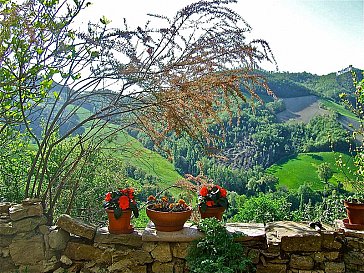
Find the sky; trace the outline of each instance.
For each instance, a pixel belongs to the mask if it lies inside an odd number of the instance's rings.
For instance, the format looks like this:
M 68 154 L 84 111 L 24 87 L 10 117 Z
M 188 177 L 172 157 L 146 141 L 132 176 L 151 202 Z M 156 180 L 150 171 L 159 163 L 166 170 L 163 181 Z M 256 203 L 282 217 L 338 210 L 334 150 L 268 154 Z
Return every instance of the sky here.
M 364 0 L 238 0 L 237 3 L 230 4 L 230 8 L 242 16 L 252 28 L 252 37 L 266 40 L 269 44 L 277 61 L 279 70 L 293 72 L 309 72 L 315 74 L 322 75 L 338 71 L 352 65 L 357 68 L 364 69 Z M 161 14 L 172 17 L 176 11 L 193 2 L 189 0 L 91 0 L 92 5 L 85 10 L 79 19 L 79 24 L 85 24 L 89 21 L 95 22 L 104 15 L 112 21 L 111 26 L 116 27 L 121 26 L 122 18 L 126 18 L 131 25 L 143 25 L 148 19 L 147 13 Z M 274 66 L 269 66 L 266 70 L 273 70 Z

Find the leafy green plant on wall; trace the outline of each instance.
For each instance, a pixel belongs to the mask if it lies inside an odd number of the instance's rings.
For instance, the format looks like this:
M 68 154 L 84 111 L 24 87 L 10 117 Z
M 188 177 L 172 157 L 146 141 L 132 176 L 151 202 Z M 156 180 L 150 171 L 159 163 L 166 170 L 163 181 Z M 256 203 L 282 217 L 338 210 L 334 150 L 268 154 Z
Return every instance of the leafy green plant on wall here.
M 244 254 L 244 247 L 239 243 L 234 241 L 234 238 L 238 235 L 229 233 L 224 226 L 223 223 L 214 218 L 206 218 L 201 221 L 198 226 L 201 231 L 205 233 L 204 237 L 193 242 L 186 259 L 190 273 L 229 273 L 252 272 L 253 268 L 251 261 Z
M 351 136 L 356 145 L 350 151 L 353 155 L 353 162 L 356 169 L 353 174 L 354 179 L 349 179 L 346 181 L 351 187 L 355 194 L 355 198 L 359 200 L 363 203 L 364 201 L 364 78 L 359 81 L 355 73 L 353 73 L 353 82 L 355 87 L 354 100 L 351 100 L 347 93 L 341 93 L 340 98 L 345 105 L 358 119 L 358 125 L 354 127 Z M 340 158 L 338 162 L 342 169 L 350 171 L 351 170 L 347 168 L 347 164 Z

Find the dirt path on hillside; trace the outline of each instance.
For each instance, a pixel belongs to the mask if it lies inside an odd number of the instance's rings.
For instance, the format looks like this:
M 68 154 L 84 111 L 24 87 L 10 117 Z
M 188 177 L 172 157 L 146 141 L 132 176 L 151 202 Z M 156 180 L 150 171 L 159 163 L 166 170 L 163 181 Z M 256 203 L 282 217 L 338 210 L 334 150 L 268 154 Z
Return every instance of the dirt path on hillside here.
M 329 114 L 329 111 L 319 107 L 319 101 L 317 96 L 312 95 L 306 96 L 290 98 L 284 98 L 283 100 L 286 106 L 286 110 L 277 114 L 277 117 L 280 122 L 284 122 L 292 120 L 293 121 L 298 121 L 302 122 L 307 123 L 315 116 Z

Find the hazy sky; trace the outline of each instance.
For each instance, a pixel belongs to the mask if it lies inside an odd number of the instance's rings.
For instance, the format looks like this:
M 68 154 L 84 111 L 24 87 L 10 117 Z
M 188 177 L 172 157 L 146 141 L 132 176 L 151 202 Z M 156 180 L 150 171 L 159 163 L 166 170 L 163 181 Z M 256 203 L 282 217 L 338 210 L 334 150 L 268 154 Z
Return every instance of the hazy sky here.
M 252 26 L 252 37 L 265 39 L 270 45 L 277 60 L 280 71 L 301 72 L 305 71 L 321 75 L 340 70 L 350 65 L 364 69 L 364 0 L 238 0 L 237 4 L 231 4 L 230 7 L 237 12 Z M 148 18 L 146 13 L 154 13 L 173 16 L 176 11 L 188 4 L 195 2 L 190 0 L 90 0 L 93 4 L 84 12 L 81 20 L 85 23 L 89 20 L 95 22 L 103 15 L 112 20 L 112 25 L 117 26 L 124 17 L 132 24 L 138 24 L 143 25 Z

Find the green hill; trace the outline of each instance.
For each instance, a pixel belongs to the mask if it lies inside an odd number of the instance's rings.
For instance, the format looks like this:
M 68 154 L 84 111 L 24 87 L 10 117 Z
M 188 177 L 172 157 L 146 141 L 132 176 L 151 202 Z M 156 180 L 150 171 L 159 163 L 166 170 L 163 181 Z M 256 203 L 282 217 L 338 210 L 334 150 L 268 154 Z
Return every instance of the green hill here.
M 324 184 L 320 180 L 317 174 L 317 166 L 325 162 L 329 163 L 334 173 L 333 177 L 328 181 L 336 186 L 339 181 L 344 181 L 345 177 L 343 173 L 338 168 L 335 163 L 341 153 L 325 152 L 318 152 L 316 153 L 303 153 L 283 159 L 277 163 L 268 168 L 267 172 L 276 176 L 279 178 L 279 186 L 294 190 L 299 188 L 299 186 L 305 183 L 311 186 L 312 189 L 316 190 L 320 190 L 324 189 Z M 342 154 L 344 160 L 350 162 L 350 155 Z
M 183 178 L 175 169 L 172 163 L 157 153 L 146 148 L 137 140 L 131 136 L 124 132 L 120 132 L 114 142 L 120 149 L 115 150 L 115 156 L 123 159 L 125 162 L 130 164 L 143 170 L 148 174 L 149 174 L 159 177 L 161 181 L 160 187 L 164 188 L 173 184 L 179 180 Z

